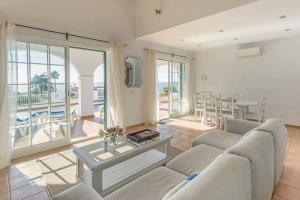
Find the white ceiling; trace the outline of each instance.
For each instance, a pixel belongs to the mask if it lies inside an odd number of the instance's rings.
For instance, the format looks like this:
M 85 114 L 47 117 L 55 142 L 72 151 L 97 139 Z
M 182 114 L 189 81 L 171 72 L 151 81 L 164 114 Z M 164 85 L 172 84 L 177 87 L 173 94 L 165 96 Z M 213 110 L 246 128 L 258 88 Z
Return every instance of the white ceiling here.
M 207 17 L 203 18 L 187 23 L 152 34 L 140 37 L 140 39 L 174 47 L 193 51 L 203 49 L 235 44 L 240 44 L 271 40 L 298 35 L 300 35 L 300 0 L 259 0 L 259 1 Z M 280 19 L 280 16 L 287 16 L 283 19 Z M 290 31 L 286 31 L 286 29 L 291 29 Z M 222 32 L 219 30 L 225 30 Z

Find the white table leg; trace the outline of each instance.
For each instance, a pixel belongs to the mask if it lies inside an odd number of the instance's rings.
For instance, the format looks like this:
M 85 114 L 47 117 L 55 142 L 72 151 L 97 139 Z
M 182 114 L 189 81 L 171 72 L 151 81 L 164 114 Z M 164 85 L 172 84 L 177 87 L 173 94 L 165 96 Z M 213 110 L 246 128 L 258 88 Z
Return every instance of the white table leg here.
M 92 171 L 92 186 L 101 196 L 103 192 L 102 183 L 102 170 L 96 170 Z
M 169 141 L 165 143 L 165 151 L 167 158 L 166 159 L 172 158 L 171 157 L 171 148 L 170 139 Z
M 76 157 L 76 173 L 79 178 L 82 178 L 83 176 L 84 165 L 78 157 Z

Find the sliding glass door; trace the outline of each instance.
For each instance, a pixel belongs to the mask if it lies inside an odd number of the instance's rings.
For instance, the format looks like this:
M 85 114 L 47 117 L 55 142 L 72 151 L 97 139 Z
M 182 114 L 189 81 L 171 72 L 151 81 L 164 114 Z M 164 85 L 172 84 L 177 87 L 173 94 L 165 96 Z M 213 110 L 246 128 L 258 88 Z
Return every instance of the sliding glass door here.
M 184 63 L 165 60 L 157 60 L 157 77 L 158 99 L 158 108 L 159 120 L 163 120 L 172 117 L 176 117 L 185 114 L 187 111 L 187 105 L 185 95 L 186 97 L 186 80 L 185 65 Z
M 68 135 L 67 99 L 66 68 L 66 51 L 64 47 L 46 45 L 24 42 L 17 42 L 17 56 L 16 60 L 9 60 L 9 62 L 17 64 L 17 80 L 16 87 L 18 88 L 17 99 L 16 128 L 15 134 L 12 137 L 13 149 L 17 149 L 55 141 L 58 140 L 66 139 Z

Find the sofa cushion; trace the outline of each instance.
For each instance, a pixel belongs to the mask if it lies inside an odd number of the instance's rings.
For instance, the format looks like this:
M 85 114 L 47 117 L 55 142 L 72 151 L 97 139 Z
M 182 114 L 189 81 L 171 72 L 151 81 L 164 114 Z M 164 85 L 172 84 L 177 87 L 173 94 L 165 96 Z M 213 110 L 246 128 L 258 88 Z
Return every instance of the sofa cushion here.
M 251 200 L 251 175 L 250 162 L 246 159 L 235 155 L 225 154 L 221 154 L 204 170 L 200 174 L 174 194 L 167 200 Z
M 254 122 L 238 119 L 227 119 L 229 118 L 225 119 L 225 125 L 224 130 L 227 132 L 235 133 L 238 134 L 243 135 L 259 126 L 260 124 L 256 122 Z
M 177 185 L 164 195 L 163 199 L 161 200 L 167 200 L 169 199 L 184 186 L 189 182 L 189 180 L 185 180 L 181 182 Z
M 205 169 L 216 157 L 224 152 L 224 150 L 210 146 L 203 144 L 200 145 L 193 148 L 192 148 L 176 157 L 168 163 L 167 163 L 166 167 L 167 167 L 185 175 L 189 176 L 193 174 L 201 171 Z
M 103 200 L 103 199 L 94 189 L 83 182 L 80 183 L 72 187 L 57 195 L 52 198 L 52 200 L 92 200 Z
M 272 133 L 275 150 L 275 186 L 277 185 L 280 179 L 283 169 L 284 164 L 286 147 L 287 137 L 287 131 L 282 121 L 277 119 L 268 119 L 267 121 L 256 128 L 256 130 L 266 132 L 270 134 Z
M 198 137 L 192 141 L 192 145 L 193 147 L 203 144 L 209 145 L 217 148 L 224 149 L 224 150 L 237 143 L 242 137 L 242 135 L 228 132 L 221 130 L 213 130 L 211 131 Z
M 105 196 L 105 200 L 149 200 L 162 199 L 166 193 L 170 191 L 171 189 L 175 187 L 184 180 L 187 178 L 183 175 L 168 168 L 164 167 L 159 167 L 140 177 L 119 189 L 106 197 Z
M 252 199 L 259 200 L 264 200 L 271 199 L 273 190 L 274 182 L 274 151 L 273 138 L 269 133 L 255 131 L 250 133 L 247 137 L 243 137 L 242 140 L 225 151 L 227 153 L 234 154 L 248 159 L 251 163 Z

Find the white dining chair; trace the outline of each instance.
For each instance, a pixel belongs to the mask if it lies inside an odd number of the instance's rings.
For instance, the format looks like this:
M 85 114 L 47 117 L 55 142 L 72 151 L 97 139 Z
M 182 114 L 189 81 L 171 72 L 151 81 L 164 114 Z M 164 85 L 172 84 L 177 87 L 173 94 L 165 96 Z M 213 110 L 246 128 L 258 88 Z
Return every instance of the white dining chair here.
M 246 115 L 246 120 L 258 121 L 260 123 L 264 122 L 265 118 L 266 101 L 266 99 L 267 98 L 264 97 L 260 98 L 260 99 L 257 111 L 253 111 L 247 110 Z
M 229 95 L 220 94 L 219 98 L 219 102 L 218 120 L 218 128 L 220 128 L 222 129 L 224 125 L 224 119 L 227 118 L 233 119 L 237 118 L 238 114 L 238 111 L 235 106 L 236 98 L 233 94 L 233 96 Z

